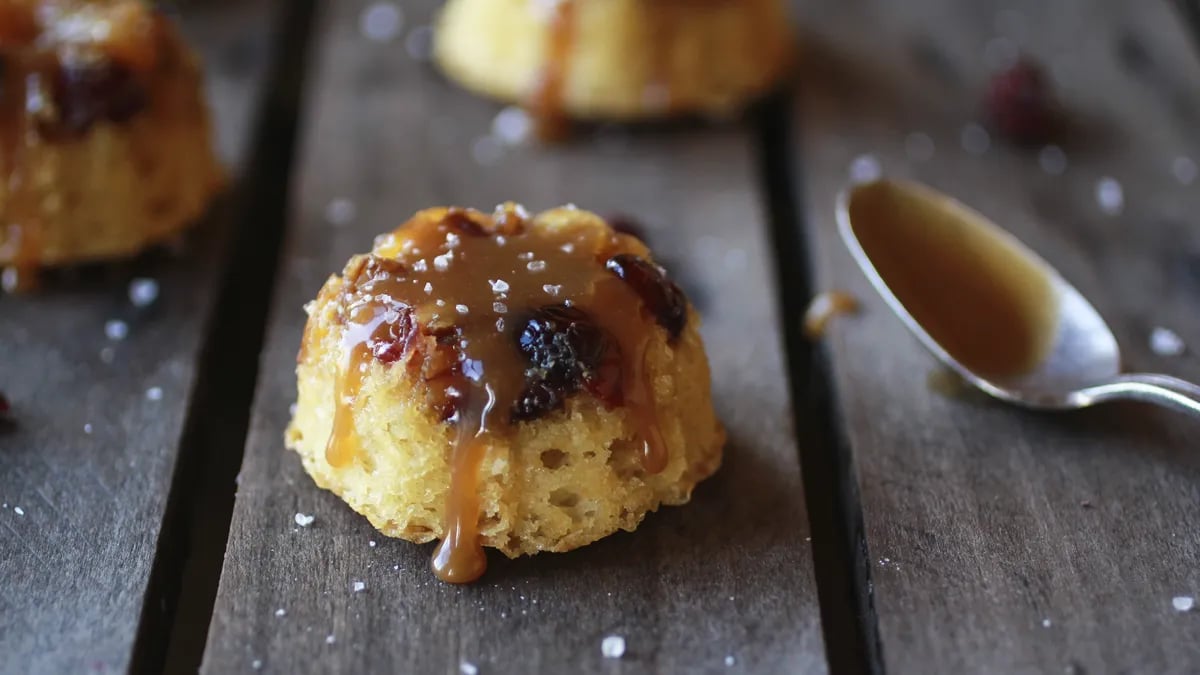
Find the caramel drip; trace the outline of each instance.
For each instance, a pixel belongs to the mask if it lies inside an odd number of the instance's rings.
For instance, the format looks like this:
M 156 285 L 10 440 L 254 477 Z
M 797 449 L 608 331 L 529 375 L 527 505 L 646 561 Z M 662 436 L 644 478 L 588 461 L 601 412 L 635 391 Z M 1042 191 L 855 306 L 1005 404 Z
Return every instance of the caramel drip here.
M 593 392 L 606 406 L 624 405 L 643 443 L 643 467 L 652 473 L 664 470 L 669 455 L 657 424 L 654 391 L 646 360 L 655 319 L 631 286 L 604 268 L 606 260 L 633 247 L 633 239 L 589 222 L 586 227 L 531 227 L 518 207 L 506 206 L 491 218 L 477 212 L 440 209 L 427 211 L 378 241 L 373 255 L 347 267 L 344 311 L 343 360 L 337 376 L 334 423 L 325 452 L 332 466 L 347 466 L 362 450 L 353 417 L 363 404 L 363 380 L 373 358 L 389 367 L 406 367 L 428 385 L 431 403 L 454 428 L 444 536 L 432 562 L 435 573 L 444 581 L 461 584 L 478 578 L 487 566 L 479 533 L 479 489 L 488 477 L 480 473 L 485 457 L 512 434 L 516 407 L 528 391 L 531 363 L 517 345 L 525 324 L 551 307 L 575 311 L 611 336 L 620 352 L 620 385 L 611 401 Z
M 574 0 L 557 0 L 549 21 L 545 65 L 527 105 L 534 117 L 536 134 L 543 140 L 556 140 L 565 136 L 570 128 L 565 109 L 565 90 L 566 74 L 569 67 L 576 33 Z

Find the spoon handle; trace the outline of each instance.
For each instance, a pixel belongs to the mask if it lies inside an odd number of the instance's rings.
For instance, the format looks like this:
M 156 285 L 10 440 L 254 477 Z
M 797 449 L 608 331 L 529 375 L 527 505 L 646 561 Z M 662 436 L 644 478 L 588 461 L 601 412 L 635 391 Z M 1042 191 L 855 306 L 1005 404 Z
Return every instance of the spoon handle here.
M 1086 388 L 1077 393 L 1083 398 L 1084 405 L 1116 400 L 1132 400 L 1156 404 L 1171 408 L 1200 417 L 1200 386 L 1175 377 L 1157 374 L 1125 374 L 1117 377 L 1107 383 Z

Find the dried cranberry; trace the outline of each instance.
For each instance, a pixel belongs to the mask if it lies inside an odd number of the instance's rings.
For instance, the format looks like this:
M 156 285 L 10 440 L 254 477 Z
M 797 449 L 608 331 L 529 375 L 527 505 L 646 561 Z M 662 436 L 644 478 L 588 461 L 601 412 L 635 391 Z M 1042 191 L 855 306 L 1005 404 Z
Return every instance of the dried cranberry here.
M 394 363 L 410 352 L 414 346 L 414 340 L 418 334 L 417 325 L 410 308 L 406 306 L 401 306 L 395 309 L 397 315 L 394 321 L 386 321 L 377 328 L 368 343 L 372 354 L 374 358 L 384 364 Z
M 673 340 L 678 338 L 687 322 L 687 299 L 681 289 L 667 277 L 665 270 L 634 254 L 620 254 L 608 260 L 606 264 L 607 269 L 629 284 Z
M 459 209 L 450 209 L 443 218 L 441 222 L 449 228 L 457 233 L 472 236 L 487 236 L 489 233 L 488 229 L 473 219 L 465 210 Z
M 129 120 L 148 104 L 148 95 L 143 85 L 130 69 L 106 58 L 68 60 L 61 63 L 54 74 L 52 92 L 58 114 L 55 122 L 42 122 L 41 131 L 51 136 L 77 136 L 87 132 L 96 122 L 107 121 L 120 124 Z
M 632 216 L 625 214 L 611 214 L 605 218 L 610 227 L 617 232 L 634 237 L 644 242 L 647 241 L 646 232 L 642 223 Z
M 531 420 L 563 407 L 567 397 L 584 387 L 610 404 L 619 394 L 620 371 L 619 366 L 620 350 L 611 336 L 595 324 L 589 315 L 580 309 L 563 305 L 550 305 L 535 310 L 521 325 L 516 337 L 518 350 L 529 363 L 525 373 L 526 384 L 514 406 L 512 416 L 514 420 Z
M 1035 143 L 1048 140 L 1057 132 L 1058 120 L 1058 108 L 1049 83 L 1042 70 L 1036 65 L 1027 61 L 1021 61 L 1010 69 L 994 76 L 989 85 L 985 100 L 986 113 L 993 127 L 1008 139 L 1024 143 Z

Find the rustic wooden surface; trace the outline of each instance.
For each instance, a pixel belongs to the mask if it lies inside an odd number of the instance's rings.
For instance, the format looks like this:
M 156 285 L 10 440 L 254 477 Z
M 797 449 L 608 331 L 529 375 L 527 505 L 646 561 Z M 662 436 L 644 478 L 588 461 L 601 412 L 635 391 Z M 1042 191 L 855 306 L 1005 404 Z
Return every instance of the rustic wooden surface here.
M 211 674 L 250 670 L 257 660 L 263 672 L 457 672 L 464 661 L 486 672 L 607 672 L 599 643 L 608 634 L 623 635 L 628 645 L 621 672 L 824 672 L 825 666 L 796 448 L 782 367 L 782 355 L 759 196 L 755 190 L 750 137 L 736 130 L 586 135 L 563 147 L 509 149 L 490 161 L 481 143 L 498 108 L 452 88 L 424 65 L 407 56 L 401 43 L 373 44 L 358 33 L 362 2 L 326 2 L 317 23 L 322 29 L 294 200 L 294 222 L 286 244 L 224 570 L 203 670 Z M 281 439 L 295 393 L 294 363 L 304 316 L 300 308 L 351 253 L 369 249 L 372 238 L 426 205 L 449 203 L 486 208 L 511 197 L 539 210 L 568 200 L 603 213 L 633 213 L 648 226 L 650 239 L 700 305 L 713 366 L 717 405 L 731 435 L 723 470 L 698 489 L 692 504 L 651 515 L 635 534 L 620 534 L 576 552 L 510 561 L 493 554 L 488 575 L 477 585 L 458 588 L 435 581 L 429 569 L 430 548 L 382 537 L 334 496 L 317 490 Z M 356 220 L 340 228 L 326 222 L 326 205 L 341 197 L 356 205 Z M 406 32 L 430 21 L 432 2 L 405 4 Z M 314 525 L 301 529 L 292 520 L 297 512 L 316 516 Z M 365 592 L 351 592 L 355 580 L 366 582 Z
M 234 200 L 226 199 L 217 206 L 181 252 L 153 254 L 130 264 L 54 275 L 39 294 L 0 298 L 0 386 L 12 402 L 14 423 L 0 428 L 0 671 L 10 673 L 123 672 L 138 658 L 134 647 L 143 614 L 154 622 L 158 607 L 148 588 L 209 309 L 218 283 Z M 209 90 L 222 157 L 236 169 L 243 162 L 269 40 L 271 2 L 188 4 L 180 11 L 185 31 L 207 60 Z M 148 309 L 134 308 L 128 297 L 128 282 L 135 277 L 153 277 L 160 285 L 160 299 Z M 117 342 L 106 338 L 105 323 L 114 319 L 128 322 L 128 337 Z M 159 401 L 146 395 L 154 387 L 162 393 Z
M 1195 220 L 1200 207 L 1198 181 L 1185 186 L 1171 171 L 1176 156 L 1200 157 L 1200 63 L 1169 3 L 1145 2 L 840 2 L 803 2 L 806 25 L 811 26 L 796 117 L 804 224 L 815 258 L 820 288 L 847 288 L 864 301 L 863 315 L 836 321 L 825 341 L 841 425 L 858 470 L 877 633 L 882 656 L 873 666 L 886 672 L 1195 673 L 1200 666 L 1200 615 L 1174 611 L 1173 596 L 1200 596 L 1200 423 L 1167 412 L 1131 405 L 1074 414 L 1031 414 L 971 396 L 946 398 L 926 385 L 934 363 L 870 288 L 836 235 L 832 205 L 856 157 L 876 158 L 885 174 L 924 180 L 976 206 L 1039 251 L 1090 298 L 1114 327 L 1130 367 L 1200 379 L 1200 245 Z M 1075 127 L 1061 143 L 1068 165 L 1060 176 L 1039 167 L 1038 152 L 1013 147 L 994 136 L 985 152 L 964 149 L 964 126 L 981 121 L 978 103 L 992 67 L 1017 47 L 1048 66 Z M 1171 327 L 1194 348 L 1183 357 L 1157 357 L 1147 346 L 1153 326 Z M 1097 203 L 1097 183 L 1108 175 L 1124 186 L 1121 213 L 1106 214 Z

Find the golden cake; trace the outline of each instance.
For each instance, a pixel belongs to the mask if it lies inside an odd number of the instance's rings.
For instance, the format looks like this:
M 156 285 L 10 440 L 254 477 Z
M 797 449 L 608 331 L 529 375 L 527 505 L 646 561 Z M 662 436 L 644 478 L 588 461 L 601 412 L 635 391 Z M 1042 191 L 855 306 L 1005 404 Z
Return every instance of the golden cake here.
M 775 85 L 787 69 L 792 53 L 791 25 L 783 0 L 448 0 L 437 26 L 435 56 L 443 71 L 465 87 L 487 96 L 526 104 L 541 117 L 634 120 L 680 114 L 728 115 Z
M 575 549 L 621 529 L 632 530 L 660 504 L 684 504 L 697 483 L 717 470 L 725 434 L 712 409 L 709 369 L 694 310 L 682 292 L 653 261 L 646 245 L 586 211 L 562 207 L 532 217 L 510 203 L 490 214 L 455 208 L 430 208 L 376 241 L 372 253 L 351 258 L 341 276 L 331 277 L 307 309 L 309 316 L 298 361 L 298 402 L 285 439 L 318 485 L 334 492 L 385 534 L 420 543 L 440 539 L 432 567 L 442 580 L 467 583 L 484 573 L 483 546 L 496 548 L 509 556 Z
M 222 182 L 222 173 L 211 149 L 208 117 L 201 90 L 202 80 L 197 60 L 183 44 L 176 30 L 159 12 L 140 0 L 0 0 L 0 208 L 0 264 L 32 269 L 80 261 L 128 256 L 180 230 L 198 217 Z

